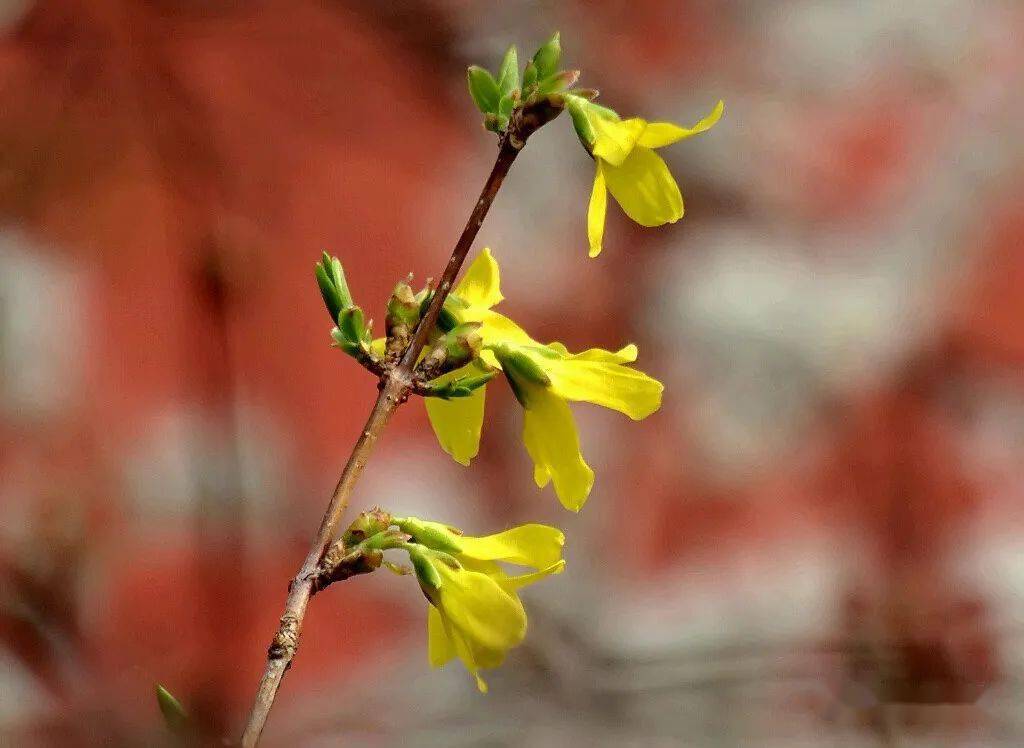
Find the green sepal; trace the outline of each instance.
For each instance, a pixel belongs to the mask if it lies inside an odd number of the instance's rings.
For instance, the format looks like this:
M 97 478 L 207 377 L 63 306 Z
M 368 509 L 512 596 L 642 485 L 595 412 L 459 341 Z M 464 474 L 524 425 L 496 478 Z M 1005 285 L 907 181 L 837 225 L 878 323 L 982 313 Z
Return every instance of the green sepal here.
M 341 262 L 337 257 L 333 257 L 324 252 L 321 261 L 315 265 L 315 273 L 317 281 L 323 300 L 332 320 L 336 322 L 339 313 L 345 308 L 352 305 L 353 301 L 347 283 Z
M 166 688 L 157 683 L 155 690 L 159 708 L 167 728 L 175 735 L 180 735 L 185 732 L 188 726 L 188 716 L 181 704 Z
M 504 56 L 501 64 L 499 68 L 498 79 L 498 88 L 500 97 L 504 98 L 520 87 L 517 49 L 515 45 L 510 45 Z
M 538 85 L 537 94 L 541 96 L 554 93 L 559 93 L 573 86 L 579 79 L 580 71 L 576 70 L 570 70 L 566 71 L 561 71 L 545 78 Z
M 472 64 L 467 70 L 467 83 L 471 97 L 479 110 L 485 114 L 496 112 L 500 96 L 499 87 L 492 74 L 488 70 Z
M 461 552 L 461 546 L 458 542 L 458 536 L 462 533 L 454 528 L 435 522 L 427 521 L 412 517 L 407 518 L 397 518 L 394 523 L 404 532 L 412 537 L 414 541 L 430 549 L 451 554 Z
M 531 61 L 536 68 L 538 79 L 542 80 L 552 75 L 557 71 L 561 58 L 560 33 L 556 31 L 536 52 Z
M 441 589 L 442 580 L 433 563 L 432 554 L 423 548 L 414 544 L 406 544 L 404 547 L 408 554 L 418 581 L 425 594 L 432 599 L 432 594 Z

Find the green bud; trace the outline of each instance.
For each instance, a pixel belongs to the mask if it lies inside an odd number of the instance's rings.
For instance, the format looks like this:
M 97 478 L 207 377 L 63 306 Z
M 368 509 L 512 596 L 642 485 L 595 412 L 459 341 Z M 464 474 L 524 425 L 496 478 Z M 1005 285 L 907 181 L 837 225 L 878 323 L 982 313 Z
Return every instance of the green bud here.
M 533 61 L 532 60 L 527 63 L 524 72 L 522 86 L 524 92 L 529 93 L 530 89 L 537 83 L 538 78 L 537 69 Z
M 515 45 L 511 45 L 506 52 L 499 69 L 498 78 L 498 87 L 500 95 L 503 98 L 520 87 L 517 50 Z
M 493 349 L 505 372 L 516 398 L 522 406 L 526 408 L 526 390 L 522 385 L 526 383 L 539 384 L 544 387 L 551 385 L 551 379 L 537 363 L 524 354 L 521 350 L 505 345 L 496 345 Z
M 494 113 L 497 109 L 500 96 L 498 84 L 490 72 L 481 67 L 473 65 L 467 69 L 467 82 L 470 94 L 478 109 L 485 114 Z
M 338 314 L 345 308 L 352 305 L 352 298 L 348 288 L 343 268 L 338 258 L 329 256 L 325 251 L 320 262 L 315 267 L 315 273 L 322 297 L 333 322 L 337 323 Z
M 392 523 L 392 515 L 378 506 L 370 510 L 360 513 L 344 532 L 341 538 L 345 547 L 348 548 L 358 544 L 371 537 L 385 532 Z
M 556 31 L 537 51 L 531 60 L 536 67 L 538 78 L 542 80 L 555 73 L 561 60 L 560 34 Z
M 458 536 L 462 534 L 460 530 L 440 523 L 423 520 L 413 517 L 407 518 L 396 518 L 395 523 L 401 530 L 411 536 L 414 541 L 431 549 L 451 554 L 461 552 L 461 547 L 458 542 Z
M 439 343 L 445 347 L 447 365 L 453 369 L 461 366 L 478 356 L 481 349 L 483 340 L 479 333 L 481 322 L 469 322 L 460 325 L 445 334 Z
M 593 126 L 590 121 L 590 115 L 588 108 L 590 102 L 575 95 L 565 95 L 566 108 L 570 115 L 575 130 L 580 140 L 589 151 L 593 146 L 596 136 Z
M 158 705 L 167 728 L 176 735 L 180 735 L 186 731 L 188 724 L 188 716 L 180 703 L 168 690 L 158 683 L 155 688 Z
M 347 352 L 352 353 L 359 349 L 367 348 L 371 339 L 371 334 L 365 323 L 362 310 L 356 306 L 351 306 L 341 311 L 339 316 L 337 329 L 341 337 L 333 336 L 340 347 Z
M 385 320 L 385 328 L 388 335 L 399 326 L 404 326 L 409 332 L 418 324 L 420 317 L 420 304 L 411 288 L 407 282 L 400 282 L 396 286 L 387 306 L 387 314 Z
M 581 72 L 577 70 L 569 70 L 556 73 L 542 80 L 538 86 L 537 95 L 544 95 L 554 93 L 558 93 L 567 89 L 576 83 Z
M 469 396 L 479 388 L 484 386 L 498 374 L 495 369 L 482 374 L 460 377 L 433 387 L 429 396 L 445 399 L 455 399 Z
M 434 565 L 433 554 L 421 547 L 414 544 L 407 544 L 405 548 L 408 554 L 418 581 L 424 593 L 430 600 L 434 600 L 437 591 L 441 589 L 442 581 Z

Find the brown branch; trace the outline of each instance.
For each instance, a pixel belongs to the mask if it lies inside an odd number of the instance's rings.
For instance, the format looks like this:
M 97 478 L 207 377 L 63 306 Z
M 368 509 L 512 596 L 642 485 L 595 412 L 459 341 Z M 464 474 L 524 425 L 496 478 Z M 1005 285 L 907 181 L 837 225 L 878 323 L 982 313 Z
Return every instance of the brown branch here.
M 513 162 L 531 134 L 559 114 L 562 106 L 543 101 L 516 111 L 507 134 L 502 137 L 496 161 L 447 264 L 427 310 L 417 327 L 410 343 L 397 365 L 383 371 L 380 377 L 380 393 L 340 477 L 310 550 L 299 572 L 290 582 L 285 609 L 269 649 L 264 671 L 241 741 L 244 748 L 257 745 L 284 675 L 296 653 L 306 610 L 320 572 L 321 560 L 337 535 L 341 518 L 348 504 L 351 493 L 380 435 L 392 414 L 414 390 L 414 368 L 475 238 Z

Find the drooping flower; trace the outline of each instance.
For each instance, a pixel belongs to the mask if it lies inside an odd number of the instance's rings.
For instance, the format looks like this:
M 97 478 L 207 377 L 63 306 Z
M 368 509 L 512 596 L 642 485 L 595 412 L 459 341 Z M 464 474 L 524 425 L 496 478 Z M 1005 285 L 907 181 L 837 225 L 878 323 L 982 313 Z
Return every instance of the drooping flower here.
M 526 632 L 528 617 L 516 591 L 549 575 L 560 573 L 566 563 L 561 559 L 564 534 L 556 528 L 537 524 L 519 526 L 498 534 L 482 537 L 463 536 L 458 530 L 441 524 L 412 518 L 394 520 L 399 527 L 411 536 L 413 542 L 406 546 L 414 565 L 419 582 L 430 603 L 428 614 L 428 657 L 432 666 L 441 667 L 457 657 L 475 678 L 480 692 L 488 689 L 479 671 L 497 667 L 503 663 L 509 650 L 522 642 Z M 532 573 L 508 575 L 498 561 L 533 568 Z
M 628 345 L 616 352 L 595 348 L 573 355 L 561 343 L 539 344 L 511 320 L 491 308 L 502 300 L 498 264 L 486 248 L 477 258 L 451 296 L 447 308 L 459 323 L 478 322 L 484 348 L 481 357 L 487 365 L 501 369 L 524 410 L 523 441 L 534 464 L 534 480 L 541 489 L 552 481 L 558 498 L 565 507 L 577 512 L 588 498 L 595 476 L 581 455 L 577 430 L 568 401 L 584 401 L 617 410 L 638 421 L 660 408 L 663 384 L 628 365 L 637 360 L 637 346 Z M 483 418 L 485 393 L 483 386 L 468 397 L 449 400 L 426 398 L 429 419 L 443 449 L 465 466 L 477 454 Z M 465 376 L 472 365 L 445 376 L 452 377 Z
M 689 128 L 666 122 L 649 122 L 640 118 L 623 119 L 614 111 L 577 96 L 569 95 L 567 102 L 578 136 L 597 164 L 587 221 L 590 258 L 601 253 L 607 209 L 607 195 L 609 191 L 630 219 L 647 228 L 678 221 L 684 214 L 683 199 L 678 186 L 664 161 L 654 150 L 707 131 L 717 123 L 725 108 L 721 100 L 706 117 Z

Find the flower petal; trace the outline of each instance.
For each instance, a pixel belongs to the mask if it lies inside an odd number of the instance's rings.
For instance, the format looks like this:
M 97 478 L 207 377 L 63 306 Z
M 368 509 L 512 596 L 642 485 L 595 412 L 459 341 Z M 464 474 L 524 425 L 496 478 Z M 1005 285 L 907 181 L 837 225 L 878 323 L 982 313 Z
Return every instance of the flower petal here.
M 638 118 L 634 118 L 627 120 L 615 120 L 608 117 L 595 116 L 590 119 L 596 135 L 592 150 L 593 156 L 615 166 L 621 165 L 631 153 L 647 125 L 645 120 Z
M 447 400 L 435 397 L 425 397 L 424 401 L 429 420 L 440 445 L 456 462 L 468 467 L 473 457 L 478 454 L 481 431 L 484 417 L 486 385 L 477 389 L 469 396 Z M 479 370 L 470 364 L 433 380 L 440 383 L 469 374 L 478 374 Z
M 546 360 L 543 367 L 551 381 L 551 391 L 557 396 L 568 400 L 589 402 L 621 412 L 635 420 L 640 420 L 648 416 L 660 407 L 664 385 L 641 371 L 623 365 L 613 358 L 614 354 L 604 351 L 605 359 L 573 357 L 559 360 Z M 593 350 L 584 355 L 596 356 Z
M 557 497 L 565 507 L 578 512 L 585 502 L 593 486 L 594 474 L 581 455 L 576 427 L 572 414 L 566 402 L 541 385 L 518 384 L 527 397 L 524 415 L 523 440 L 535 467 L 535 483 L 542 488 L 553 480 Z
M 715 125 L 720 119 L 724 110 L 724 102 L 720 100 L 709 114 L 691 127 L 687 128 L 668 122 L 654 122 L 649 124 L 638 139 L 638 145 L 651 149 L 663 147 L 692 136 L 705 132 Z
M 526 524 L 496 534 L 482 537 L 462 536 L 457 539 L 461 550 L 459 557 L 465 556 L 484 561 L 503 561 L 539 569 L 555 564 L 561 559 L 564 542 L 564 534 L 556 528 L 539 524 Z
M 512 592 L 534 583 L 545 577 L 555 574 L 559 574 L 564 570 L 565 564 L 565 560 L 561 560 L 549 566 L 530 573 L 514 576 L 503 575 L 497 578 L 498 583 L 505 589 Z
M 475 673 L 477 668 L 496 668 L 504 661 L 507 651 L 522 642 L 526 631 L 526 614 L 521 602 L 515 594 L 504 589 L 489 575 L 463 568 L 453 569 L 443 562 L 435 565 L 444 582 L 439 593 L 439 613 L 457 636 L 454 641 L 456 652 L 470 671 Z
M 639 225 L 650 227 L 673 223 L 684 215 L 683 200 L 677 184 L 663 159 L 649 148 L 637 146 L 621 165 L 616 167 L 605 166 L 608 189 L 627 215 Z
M 432 667 L 439 668 L 451 660 L 456 656 L 455 646 L 449 638 L 440 613 L 434 605 L 429 604 L 427 621 L 428 625 L 428 658 Z
M 488 248 L 484 248 L 471 265 L 453 291 L 453 294 L 469 305 L 488 309 L 502 301 L 503 297 L 500 291 L 500 280 L 499 267 Z
M 589 248 L 589 256 L 593 258 L 598 256 L 602 249 L 607 210 L 607 187 L 601 161 L 598 159 L 591 197 L 588 210 L 587 221 Z

